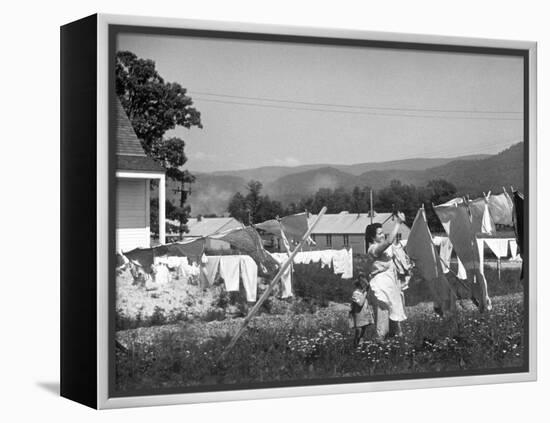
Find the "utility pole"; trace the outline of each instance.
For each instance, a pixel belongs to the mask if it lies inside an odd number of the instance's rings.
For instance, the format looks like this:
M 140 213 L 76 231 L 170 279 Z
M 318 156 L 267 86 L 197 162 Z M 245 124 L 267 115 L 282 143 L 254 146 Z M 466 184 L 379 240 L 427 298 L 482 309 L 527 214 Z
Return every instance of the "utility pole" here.
M 373 224 L 374 209 L 373 208 L 373 192 L 371 188 L 370 191 L 370 224 Z
M 182 177 L 181 184 L 180 188 L 173 189 L 174 194 L 180 194 L 180 207 L 182 214 L 183 212 L 183 208 L 188 195 L 191 193 L 191 189 L 189 185 L 189 189 L 185 190 L 185 182 L 183 179 L 183 175 Z M 184 238 L 183 237 L 184 229 L 183 231 L 184 223 L 182 220 L 181 215 L 179 221 L 180 219 L 179 231 L 180 239 Z

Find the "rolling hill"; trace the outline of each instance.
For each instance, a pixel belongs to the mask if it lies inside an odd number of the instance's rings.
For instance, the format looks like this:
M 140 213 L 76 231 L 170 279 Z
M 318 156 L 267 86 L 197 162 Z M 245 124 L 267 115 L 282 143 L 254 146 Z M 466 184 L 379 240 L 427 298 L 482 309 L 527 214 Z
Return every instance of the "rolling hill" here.
M 416 158 L 392 161 L 380 162 L 371 162 L 348 165 L 330 164 L 315 164 L 295 166 L 269 166 L 243 170 L 223 171 L 216 171 L 209 174 L 218 176 L 225 175 L 244 178 L 247 181 L 252 179 L 261 181 L 264 185 L 285 176 L 328 167 L 357 176 L 365 172 L 373 170 L 384 170 L 388 169 L 397 170 L 425 170 L 432 167 L 441 166 L 455 160 L 476 160 L 490 157 L 490 155 L 484 154 L 472 155 L 453 158 Z
M 504 185 L 507 189 L 512 185 L 523 191 L 524 186 L 523 173 L 523 143 L 518 143 L 495 155 L 485 155 L 467 156 L 454 159 L 414 159 L 376 163 L 366 163 L 346 166 L 338 165 L 313 165 L 293 167 L 266 167 L 241 171 L 205 173 L 196 174 L 197 179 L 193 186 L 189 201 L 193 215 L 202 214 L 223 214 L 231 197 L 237 192 L 246 193 L 246 183 L 252 179 L 260 180 L 264 185 L 263 193 L 282 202 L 284 206 L 314 194 L 320 188 L 338 188 L 351 189 L 355 186 L 369 186 L 376 190 L 389 186 L 391 180 L 399 179 L 402 183 L 424 186 L 432 179 L 445 179 L 454 184 L 461 194 L 468 194 L 475 197 L 486 191 L 501 192 Z M 173 200 L 178 201 L 179 197 L 169 188 L 166 195 Z

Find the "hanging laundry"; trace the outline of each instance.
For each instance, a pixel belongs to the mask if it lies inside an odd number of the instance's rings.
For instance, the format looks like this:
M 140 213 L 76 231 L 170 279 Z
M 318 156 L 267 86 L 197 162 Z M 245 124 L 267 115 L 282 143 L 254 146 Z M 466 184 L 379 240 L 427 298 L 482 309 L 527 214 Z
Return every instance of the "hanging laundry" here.
M 116 266 L 117 270 L 122 270 L 127 268 L 129 264 L 129 259 L 121 252 L 117 252 L 116 255 Z
M 184 265 L 188 265 L 188 261 L 187 257 L 169 256 L 168 255 L 167 261 L 167 265 L 169 269 L 175 269 L 179 268 Z
M 152 272 L 152 266 L 154 262 L 154 255 L 153 250 L 149 248 L 147 249 L 136 248 L 136 249 L 130 251 L 123 254 L 128 258 L 128 259 L 137 264 L 143 269 L 143 271 L 149 274 Z
M 473 272 L 478 266 L 477 244 L 475 241 L 475 235 L 470 220 L 467 207 L 463 204 L 459 204 L 455 206 L 434 206 L 435 211 L 449 237 L 455 251 L 468 272 Z
M 443 265 L 442 267 L 443 273 L 448 273 L 450 269 L 450 265 L 451 257 L 453 249 L 452 243 L 448 237 L 442 237 L 440 244 L 440 250 L 439 254 L 441 261 Z
M 220 262 L 221 256 L 207 256 L 207 262 L 202 264 L 201 269 L 202 269 L 201 273 L 202 277 L 202 285 L 206 287 L 213 285 L 216 277 L 219 271 L 220 266 Z
M 280 237 L 282 228 L 285 237 L 293 244 L 299 243 L 307 231 L 308 229 L 308 221 L 306 212 L 292 215 L 286 216 L 278 220 L 274 219 L 269 220 L 254 225 L 255 227 L 264 231 Z
M 196 262 L 198 263 L 204 251 L 205 245 L 205 238 L 199 238 L 198 239 L 194 239 L 168 244 L 165 246 L 167 249 L 167 255 L 172 256 L 183 256 L 187 257 L 189 262 Z
M 511 226 L 513 225 L 513 207 L 510 199 L 507 193 L 501 193 L 503 194 L 493 195 L 489 196 L 488 200 L 489 210 L 494 223 L 499 224 Z
M 164 255 L 160 256 L 154 256 L 154 263 L 155 265 L 159 264 L 163 264 L 167 265 L 168 263 L 168 256 Z
M 353 276 L 353 250 L 354 249 L 350 248 L 347 251 L 347 258 L 345 262 L 344 271 L 344 273 L 342 273 L 342 278 L 345 279 L 351 279 Z
M 292 265 L 289 265 L 285 270 L 280 279 L 281 287 L 281 298 L 287 298 L 292 296 L 291 276 L 292 274 Z M 279 264 L 281 266 L 286 262 L 289 257 L 289 255 L 282 253 L 270 253 L 272 256 Z
M 492 221 L 487 202 L 484 198 L 480 198 L 469 202 L 469 206 L 471 215 L 471 223 L 474 233 L 481 233 L 492 234 L 497 230 L 493 221 Z
M 466 270 L 459 257 L 457 255 L 457 277 L 462 280 L 467 280 L 468 278 Z
M 408 289 L 408 285 L 411 275 L 413 265 L 409 257 L 406 253 L 402 244 L 399 242 L 396 244 L 392 244 L 393 256 L 393 260 L 397 273 L 398 279 L 401 285 L 401 291 Z
M 333 257 L 336 251 L 332 250 L 321 250 L 320 253 L 320 259 L 323 268 L 325 267 L 329 267 L 329 269 L 332 265 Z
M 517 260 L 518 256 L 518 248 L 517 241 L 514 239 L 510 239 L 509 242 L 511 256 L 510 260 Z
M 524 198 L 523 194 L 519 193 L 518 191 L 514 191 L 513 195 L 514 213 L 514 225 L 516 237 L 517 244 L 520 256 L 523 261 L 524 258 L 524 205 Z M 522 263 L 520 278 L 523 279 L 523 272 L 524 268 Z
M 411 260 L 415 263 L 415 267 L 424 279 L 428 281 L 437 278 L 441 272 L 436 256 L 432 238 L 421 208 L 415 218 L 408 237 L 408 241 L 406 251 Z
M 353 253 L 352 249 L 345 249 L 336 250 L 333 256 L 333 270 L 335 274 L 341 274 L 341 279 L 349 279 L 353 277 Z
M 235 249 L 252 257 L 261 270 L 265 273 L 268 273 L 274 271 L 277 265 L 270 255 L 264 248 L 261 238 L 255 229 L 251 226 L 244 228 L 237 228 L 211 237 L 209 238 L 222 240 L 227 242 Z
M 481 228 L 481 232 L 487 234 L 493 234 L 496 232 L 496 228 L 494 223 L 489 212 L 489 208 L 487 204 L 485 204 L 485 208 L 483 214 Z
M 154 277 L 153 279 L 155 283 L 159 286 L 161 286 L 165 285 L 170 281 L 170 277 L 168 268 L 165 263 L 161 263 L 153 265 L 153 273 Z
M 478 304 L 481 310 L 485 310 L 490 305 L 485 278 L 480 273 L 479 253 L 477 243 L 470 219 L 467 206 L 462 202 L 455 205 L 447 206 L 444 205 L 434 206 L 434 210 L 440 220 L 452 243 L 457 255 L 465 269 L 467 279 L 473 286 L 479 284 L 479 289 L 473 289 Z M 477 274 L 482 276 L 480 279 Z
M 479 257 L 479 264 L 480 262 L 479 270 L 482 275 L 484 275 L 484 239 L 480 238 L 476 239 Z
M 230 292 L 233 291 L 239 291 L 240 260 L 240 256 L 220 256 L 219 269 L 220 276 L 223 278 L 225 285 L 226 291 Z
M 519 253 L 523 259 L 524 243 L 524 198 L 523 194 L 519 193 L 518 191 L 514 191 L 513 196 L 514 207 L 515 215 L 515 229 L 516 237 Z
M 434 303 L 434 309 L 443 311 L 443 313 L 453 311 L 456 306 L 456 296 L 442 271 L 442 267 L 434 247 L 431 234 L 428 227 L 424 212 L 421 208 L 417 213 L 408 237 L 406 251 L 408 255 L 413 262 L 416 270 L 428 285 L 433 297 Z
M 509 239 L 503 238 L 488 238 L 484 240 L 484 241 L 495 255 L 498 258 L 508 257 L 508 249 Z
M 244 256 L 239 256 L 240 260 L 239 264 L 240 268 L 240 273 L 244 288 L 246 293 L 247 301 L 251 302 L 255 302 L 257 298 L 258 272 L 258 267 L 254 260 L 250 256 L 242 255 Z

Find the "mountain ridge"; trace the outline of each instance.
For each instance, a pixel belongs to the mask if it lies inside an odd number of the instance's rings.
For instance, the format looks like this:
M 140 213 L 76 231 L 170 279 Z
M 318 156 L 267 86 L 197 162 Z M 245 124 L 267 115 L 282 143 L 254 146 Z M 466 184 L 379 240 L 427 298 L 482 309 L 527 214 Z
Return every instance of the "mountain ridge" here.
M 314 194 L 320 188 L 334 189 L 338 188 L 351 189 L 355 186 L 368 186 L 376 190 L 389 186 L 391 181 L 396 179 L 405 184 L 424 186 L 432 179 L 444 179 L 456 185 L 459 194 L 469 194 L 475 196 L 487 191 L 500 192 L 503 186 L 512 186 L 523 190 L 523 143 L 520 142 L 494 155 L 485 155 L 463 156 L 442 162 L 437 159 L 408 159 L 401 161 L 370 163 L 371 169 L 356 175 L 339 169 L 338 165 L 308 165 L 304 171 L 286 174 L 274 179 L 260 180 L 264 186 L 262 193 L 282 202 L 284 206 Z M 223 214 L 231 197 L 238 191 L 245 196 L 248 180 L 256 178 L 214 173 L 195 173 L 197 179 L 188 200 L 193 214 Z M 380 168 L 384 163 L 387 167 L 390 162 L 398 169 Z M 277 171 L 267 174 L 272 178 L 281 167 L 272 167 Z M 436 163 L 439 165 L 425 168 L 421 165 Z M 175 197 L 167 191 L 168 198 Z M 248 171 L 253 171 L 267 168 L 256 168 Z M 414 169 L 406 169 L 407 164 Z

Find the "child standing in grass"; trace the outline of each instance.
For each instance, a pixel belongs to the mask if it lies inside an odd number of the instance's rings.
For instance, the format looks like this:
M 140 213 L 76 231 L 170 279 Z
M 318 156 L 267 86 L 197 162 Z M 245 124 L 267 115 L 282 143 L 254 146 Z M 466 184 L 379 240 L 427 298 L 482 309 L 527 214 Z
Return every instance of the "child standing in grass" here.
M 365 335 L 368 326 L 374 323 L 374 318 L 367 299 L 369 285 L 365 273 L 359 273 L 352 296 L 351 303 L 351 309 L 349 317 L 350 319 L 350 327 L 354 329 L 354 347 L 358 346 Z

